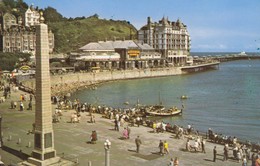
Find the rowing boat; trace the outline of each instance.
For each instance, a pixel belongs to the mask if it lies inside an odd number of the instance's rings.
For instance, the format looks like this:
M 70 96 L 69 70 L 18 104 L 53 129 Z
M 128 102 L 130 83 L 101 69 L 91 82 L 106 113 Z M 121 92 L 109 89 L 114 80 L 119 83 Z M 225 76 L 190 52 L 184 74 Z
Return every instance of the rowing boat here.
M 182 112 L 183 111 L 175 108 L 171 108 L 166 111 L 158 110 L 153 111 L 151 110 L 152 111 L 147 111 L 146 114 L 150 116 L 171 116 L 180 115 Z

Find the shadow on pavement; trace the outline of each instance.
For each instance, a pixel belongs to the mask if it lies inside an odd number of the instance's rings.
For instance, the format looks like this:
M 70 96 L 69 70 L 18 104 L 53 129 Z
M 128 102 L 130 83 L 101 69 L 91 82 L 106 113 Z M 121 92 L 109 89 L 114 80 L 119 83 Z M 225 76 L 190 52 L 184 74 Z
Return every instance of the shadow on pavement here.
M 11 148 L 6 146 L 2 146 L 2 149 L 7 152 L 18 157 L 19 158 L 23 160 L 27 160 L 28 157 L 31 157 L 27 154 L 22 152 L 22 150 L 18 150 L 14 149 Z

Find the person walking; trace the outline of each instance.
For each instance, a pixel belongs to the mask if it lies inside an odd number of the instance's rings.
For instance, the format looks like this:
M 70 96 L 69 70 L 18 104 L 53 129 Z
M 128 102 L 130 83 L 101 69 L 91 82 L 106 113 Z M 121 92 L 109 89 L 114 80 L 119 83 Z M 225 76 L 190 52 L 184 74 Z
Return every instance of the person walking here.
M 164 155 L 163 151 L 164 147 L 164 144 L 162 140 L 161 139 L 159 143 L 159 147 L 160 153 L 159 151 L 160 155 Z
M 11 100 L 11 109 L 14 109 L 14 102 L 15 101 Z
M 141 120 L 139 116 L 136 118 L 137 127 L 138 126 L 139 127 L 140 126 L 140 122 Z
M 114 122 L 115 126 L 115 131 L 119 131 L 118 120 L 116 118 Z
M 90 137 L 90 143 L 92 144 L 96 144 L 97 138 L 97 132 L 96 131 L 92 131 L 92 133 Z
M 242 159 L 242 155 L 239 149 L 237 153 L 237 159 L 239 163 Z
M 216 146 L 214 146 L 213 153 L 213 162 L 216 162 L 216 157 L 217 153 Z
M 168 166 L 174 166 L 174 162 L 173 158 L 171 158 L 170 163 L 169 162 Z
M 169 146 L 167 141 L 164 141 L 164 154 L 169 154 Z
M 24 110 L 24 106 L 22 100 L 20 103 L 20 111 L 23 111 Z
M 179 166 L 179 162 L 178 157 L 175 157 L 174 162 L 174 166 Z
M 32 102 L 33 98 L 32 92 L 31 94 L 30 92 L 29 99 L 30 97 L 30 102 Z
M 225 145 L 223 151 L 224 149 L 224 156 L 223 161 L 229 160 L 228 159 L 228 153 L 229 149 L 228 151 L 228 145 L 227 144 Z
M 27 110 L 32 110 L 32 103 L 33 102 L 29 101 Z
M 90 122 L 93 123 L 95 123 L 95 117 L 93 113 L 92 112 Z
M 260 166 L 260 156 L 258 155 L 256 155 L 255 166 Z
M 205 148 L 205 143 L 206 143 L 204 139 L 202 139 L 201 145 L 202 149 L 202 153 L 206 153 Z
M 123 139 L 128 139 L 129 135 L 127 128 L 124 128 L 123 133 Z
M 256 156 L 254 152 L 251 156 L 251 160 L 252 162 L 251 166 L 255 166 Z
M 139 136 L 137 136 L 136 140 L 135 138 L 136 148 L 136 152 L 139 153 L 140 147 L 140 146 L 142 143 L 142 142 Z
M 129 126 L 127 126 L 128 135 L 128 139 L 130 139 L 130 136 L 131 130 Z
M 242 162 L 242 166 L 247 166 L 247 161 L 246 156 L 243 156 Z
M 153 128 L 153 132 L 156 133 L 156 129 L 157 125 L 156 122 L 153 122 L 153 126 L 152 126 Z
M 186 144 L 186 151 L 190 151 L 190 144 L 189 139 L 188 137 Z

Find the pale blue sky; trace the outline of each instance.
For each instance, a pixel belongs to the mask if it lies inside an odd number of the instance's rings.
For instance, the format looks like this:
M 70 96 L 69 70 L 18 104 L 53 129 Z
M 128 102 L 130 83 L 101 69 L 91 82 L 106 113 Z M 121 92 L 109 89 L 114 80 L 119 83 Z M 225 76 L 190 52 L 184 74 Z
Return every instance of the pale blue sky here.
M 96 13 L 102 18 L 109 19 L 130 21 L 137 29 L 146 24 L 148 15 L 152 18 L 152 21 L 158 22 L 163 16 L 168 17 L 170 21 L 176 21 L 179 17 L 185 25 L 186 24 L 191 37 L 191 52 L 201 51 L 205 52 L 214 51 L 219 51 L 223 52 L 228 51 L 241 52 L 239 51 L 254 52 L 259 52 L 258 48 L 260 47 L 260 0 L 23 0 L 29 5 L 33 3 L 36 6 L 43 8 L 50 6 L 54 8 L 65 17 L 79 17 L 83 16 L 87 17 Z

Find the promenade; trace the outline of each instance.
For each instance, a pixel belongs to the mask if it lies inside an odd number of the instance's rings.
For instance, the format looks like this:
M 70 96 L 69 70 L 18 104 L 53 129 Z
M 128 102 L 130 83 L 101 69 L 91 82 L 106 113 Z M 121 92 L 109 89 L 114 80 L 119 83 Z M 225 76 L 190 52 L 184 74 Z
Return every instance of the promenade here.
M 180 166 L 214 166 L 216 165 L 237 166 L 242 164 L 230 159 L 227 161 L 222 161 L 223 157 L 223 145 L 214 144 L 210 142 L 206 142 L 206 154 L 199 152 L 189 152 L 185 151 L 186 138 L 182 139 L 175 139 L 173 133 L 153 133 L 151 128 L 142 126 L 138 127 L 137 126 L 131 127 L 130 139 L 125 140 L 119 139 L 122 136 L 123 128 L 121 127 L 119 132 L 114 130 L 114 125 L 113 120 L 102 118 L 100 114 L 95 114 L 96 119 L 96 123 L 89 123 L 90 119 L 89 113 L 81 113 L 81 118 L 80 123 L 70 123 L 70 118 L 74 110 L 67 110 L 62 112 L 60 123 L 53 123 L 55 142 L 55 146 L 58 156 L 68 159 L 75 162 L 78 161 L 80 166 L 87 166 L 90 160 L 93 166 L 100 166 L 105 165 L 105 159 L 104 142 L 107 138 L 112 142 L 110 153 L 111 166 L 119 166 L 123 165 L 128 166 L 151 166 L 167 165 L 171 158 L 179 157 Z M 33 135 L 27 132 L 32 129 L 32 124 L 34 121 L 34 104 L 33 107 L 33 111 L 26 110 L 22 111 L 18 111 L 19 108 L 13 109 L 9 109 L 11 100 L 18 101 L 20 94 L 24 94 L 24 92 L 18 91 L 16 92 L 12 92 L 11 98 L 0 104 L 1 108 L 1 114 L 3 118 L 2 123 L 2 128 L 4 145 L 11 148 L 29 155 L 33 148 Z M 6 165 L 17 163 L 23 161 L 19 158 L 10 153 L 0 149 L 2 160 Z M 159 150 L 158 146 L 160 140 L 168 140 L 170 153 L 163 156 L 159 155 Z M 96 144 L 89 144 L 86 142 L 90 141 L 90 135 L 93 130 L 96 130 L 98 135 L 98 140 Z M 136 154 L 135 139 L 138 135 L 140 136 L 142 143 L 139 154 Z M 216 145 L 218 154 L 216 162 L 212 162 L 213 156 L 213 149 Z M 229 151 L 229 156 L 232 156 L 232 150 Z M 24 103 L 26 109 L 27 107 L 28 101 Z M 20 138 L 21 141 L 18 145 L 18 140 Z M 29 141 L 32 146 L 28 146 Z M 53 104 L 53 112 L 55 107 Z
M 198 63 L 191 66 L 174 67 L 160 68 L 135 69 L 133 70 L 114 70 L 110 71 L 92 72 L 80 72 L 70 73 L 72 72 L 62 74 L 52 75 L 51 78 L 51 82 L 52 94 L 55 95 L 62 94 L 60 93 L 66 94 L 69 92 L 71 93 L 77 90 L 94 86 L 94 87 L 98 84 L 110 81 L 138 79 L 173 76 L 177 75 L 186 74 L 190 72 L 206 70 L 214 68 L 219 65 L 219 62 L 214 61 L 210 61 L 205 63 Z M 35 78 L 31 79 L 27 79 L 23 80 L 23 79 L 19 80 L 27 91 L 31 91 L 35 89 Z

